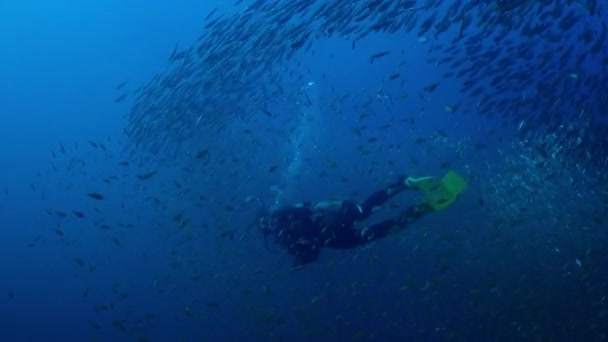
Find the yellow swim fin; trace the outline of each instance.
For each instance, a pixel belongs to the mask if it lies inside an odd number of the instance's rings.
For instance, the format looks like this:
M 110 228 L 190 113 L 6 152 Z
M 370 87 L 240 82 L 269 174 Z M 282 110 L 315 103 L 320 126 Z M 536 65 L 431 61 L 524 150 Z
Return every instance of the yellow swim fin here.
M 425 202 L 429 204 L 435 211 L 441 210 L 452 204 L 457 198 L 459 194 L 466 190 L 467 186 L 467 183 L 464 178 L 454 171 L 451 170 L 440 180 L 434 177 L 408 178 L 405 185 L 418 190 L 425 194 Z

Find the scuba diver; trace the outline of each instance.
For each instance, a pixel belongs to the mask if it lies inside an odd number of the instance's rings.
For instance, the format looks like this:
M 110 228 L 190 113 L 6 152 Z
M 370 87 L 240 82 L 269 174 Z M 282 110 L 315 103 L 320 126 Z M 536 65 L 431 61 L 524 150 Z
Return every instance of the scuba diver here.
M 453 171 L 449 171 L 441 180 L 434 177 L 399 177 L 397 181 L 374 193 L 361 203 L 350 200 L 323 202 L 308 202 L 287 206 L 274 211 L 264 212 L 259 218 L 259 224 L 265 237 L 271 236 L 276 244 L 287 249 L 290 254 L 294 256 L 294 267 L 299 267 L 317 260 L 322 246 L 337 249 L 347 249 L 356 247 L 384 237 L 403 228 L 431 212 L 441 210 L 453 203 L 466 188 L 467 184 L 463 177 Z M 424 200 L 403 210 L 397 217 L 385 220 L 362 228 L 357 227 L 377 209 L 390 199 L 407 189 L 418 190 L 424 194 Z

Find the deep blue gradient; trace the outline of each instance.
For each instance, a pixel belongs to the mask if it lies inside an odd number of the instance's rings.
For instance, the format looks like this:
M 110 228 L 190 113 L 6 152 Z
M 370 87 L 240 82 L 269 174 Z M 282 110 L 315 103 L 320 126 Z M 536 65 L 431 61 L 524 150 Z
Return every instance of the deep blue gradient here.
M 245 88 L 265 90 L 266 98 L 253 100 L 234 94 L 234 100 L 249 104 L 243 116 L 209 107 L 215 116 L 227 119 L 220 126 L 202 127 L 196 136 L 174 136 L 158 154 L 136 146 L 124 132 L 136 89 L 170 66 L 167 60 L 176 46 L 185 50 L 204 32 L 204 17 L 217 6 L 222 13 L 239 13 L 240 9 L 221 1 L 34 1 L 0 3 L 0 29 L 3 47 L 0 54 L 0 222 L 0 341 L 424 341 L 603 340 L 608 333 L 606 287 L 605 187 L 592 172 L 581 172 L 582 166 L 553 157 L 540 167 L 538 152 L 517 135 L 522 121 L 477 111 L 481 100 L 463 95 L 461 79 L 443 77 L 450 67 L 439 63 L 432 49 L 449 44 L 454 28 L 435 40 L 421 41 L 415 33 L 371 34 L 357 43 L 356 50 L 346 37 L 318 37 L 311 48 L 276 66 L 283 78 L 277 81 L 265 73 Z M 470 186 L 454 205 L 420 220 L 407 229 L 362 248 L 344 251 L 322 250 L 319 262 L 292 271 L 290 256 L 256 230 L 257 211 L 297 202 L 347 198 L 361 199 L 401 174 L 442 176 L 450 168 L 466 176 Z M 421 198 L 412 191 L 397 198 L 372 219 L 388 218 Z M 518 96 L 543 96 L 531 89 L 509 89 Z M 391 50 L 390 54 L 370 63 L 371 54 Z M 573 70 L 553 70 L 571 81 Z M 423 88 L 440 81 L 437 91 L 424 93 Z M 259 111 L 267 105 L 274 118 Z M 281 97 L 276 86 L 289 87 Z M 101 193 L 103 200 L 91 198 L 90 193 Z M 129 98 L 117 103 L 115 99 L 126 93 Z M 545 131 L 539 126 L 536 139 Z

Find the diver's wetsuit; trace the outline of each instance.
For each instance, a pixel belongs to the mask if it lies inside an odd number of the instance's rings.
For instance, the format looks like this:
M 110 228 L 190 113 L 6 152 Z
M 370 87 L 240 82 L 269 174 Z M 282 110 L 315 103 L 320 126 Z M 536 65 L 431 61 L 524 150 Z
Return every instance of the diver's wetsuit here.
M 418 219 L 431 210 L 423 204 L 418 204 L 405 209 L 398 218 L 388 219 L 363 229 L 355 229 L 355 223 L 363 220 L 370 216 L 374 208 L 378 207 L 408 188 L 405 184 L 405 177 L 400 177 L 398 181 L 372 194 L 361 205 L 354 201 L 342 201 L 313 203 L 309 202 L 282 208 L 267 215 L 261 219 L 264 233 L 273 236 L 278 244 L 287 247 L 289 253 L 295 256 L 295 265 L 297 266 L 312 262 L 318 258 L 321 247 L 327 247 L 339 249 L 352 248 L 386 236 L 390 231 L 402 228 L 409 223 Z

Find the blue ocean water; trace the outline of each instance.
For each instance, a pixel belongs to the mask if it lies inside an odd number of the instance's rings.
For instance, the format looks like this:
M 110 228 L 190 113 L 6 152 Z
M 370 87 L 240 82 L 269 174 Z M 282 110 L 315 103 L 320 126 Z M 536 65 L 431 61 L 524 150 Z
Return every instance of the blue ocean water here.
M 242 15 L 249 3 L 234 6 L 223 1 L 55 1 L 29 1 L 0 3 L 0 30 L 4 47 L 0 56 L 0 140 L 0 213 L 1 227 L 0 338 L 4 341 L 417 341 L 605 340 L 608 329 L 606 318 L 605 188 L 597 171 L 581 172 L 584 163 L 554 156 L 539 166 L 538 151 L 529 143 L 547 131 L 543 127 L 521 138 L 528 112 L 474 111 L 489 100 L 465 95 L 462 79 L 443 77 L 448 69 L 431 51 L 448 44 L 458 28 L 453 26 L 444 36 L 418 35 L 414 32 L 372 33 L 354 43 L 349 35 L 319 35 L 289 60 L 277 60 L 243 85 L 228 69 L 225 77 L 203 85 L 185 84 L 218 101 L 196 107 L 197 96 L 172 97 L 175 103 L 196 109 L 163 113 L 162 119 L 139 120 L 133 108 L 156 75 L 178 69 L 169 56 L 196 44 L 205 32 L 205 19 L 214 8 L 229 18 Z M 442 177 L 450 168 L 460 172 L 470 186 L 450 208 L 427 216 L 385 239 L 351 250 L 323 249 L 318 261 L 294 271 L 290 254 L 262 235 L 255 225 L 260 208 L 275 208 L 299 202 L 350 198 L 359 201 L 401 174 Z M 407 193 L 397 198 L 373 219 L 387 218 L 421 199 L 418 193 Z M 246 50 L 237 56 L 219 56 L 223 60 L 236 59 L 245 73 L 254 54 Z M 507 90 L 524 99 L 539 88 Z M 273 33 L 272 29 L 243 26 L 242 31 Z M 489 87 L 491 76 L 479 76 L 478 84 Z M 369 57 L 381 51 L 392 52 L 371 62 Z M 200 69 L 202 73 L 218 72 L 210 66 Z M 422 90 L 440 81 L 436 91 Z M 552 70 L 572 74 L 579 70 Z M 147 111 L 165 110 L 159 105 Z

